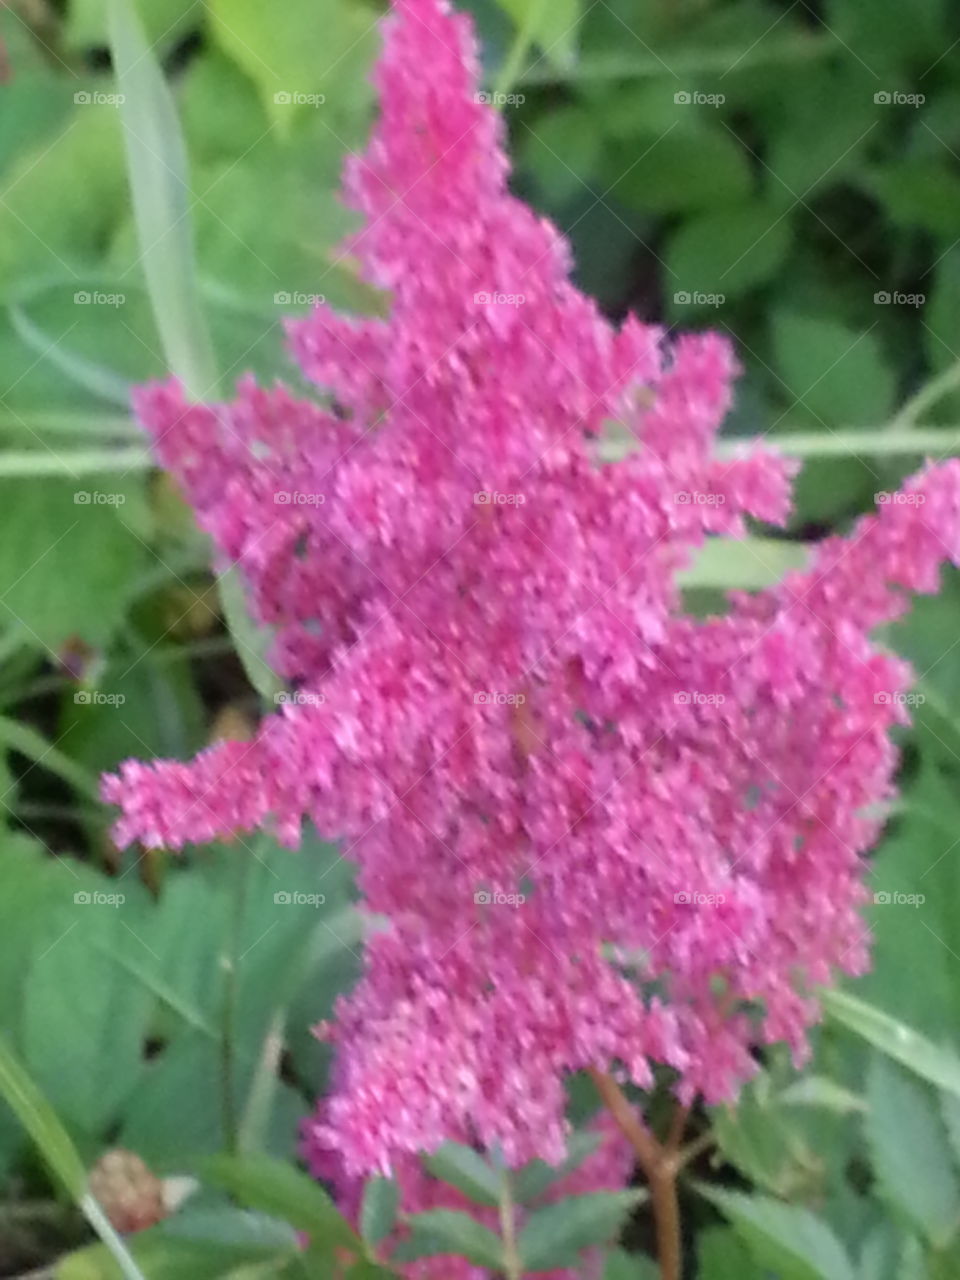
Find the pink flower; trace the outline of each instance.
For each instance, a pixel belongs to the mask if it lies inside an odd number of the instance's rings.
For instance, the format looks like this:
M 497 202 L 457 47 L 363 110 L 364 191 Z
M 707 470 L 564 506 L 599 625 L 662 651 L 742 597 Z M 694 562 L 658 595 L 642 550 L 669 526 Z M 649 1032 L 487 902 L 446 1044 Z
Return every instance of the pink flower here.
M 351 246 L 367 279 L 393 293 L 389 319 L 352 321 L 322 308 L 290 326 L 294 354 L 323 391 L 316 403 L 244 383 L 232 405 L 189 405 L 175 383 L 142 389 L 137 411 L 227 561 L 242 566 L 258 618 L 276 628 L 276 667 L 308 697 L 266 718 L 255 741 L 214 746 L 192 764 L 127 762 L 103 789 L 122 809 L 117 840 L 176 847 L 268 823 L 292 846 L 306 815 L 355 862 L 367 905 L 383 922 L 368 940 L 365 978 L 337 1012 L 337 1091 L 319 1119 L 316 1140 L 339 1151 L 349 1174 L 392 1167 L 456 1134 L 503 1149 L 511 1163 L 563 1156 L 565 1074 L 585 1067 L 617 1068 L 643 1088 L 656 1062 L 675 1069 L 680 1097 L 729 1098 L 752 1071 L 756 1045 L 785 1039 L 802 1059 L 818 984 L 866 965 L 861 854 L 876 840 L 896 761 L 887 730 L 902 718 L 909 668 L 869 640 L 870 629 L 903 611 L 906 591 L 936 591 L 939 565 L 960 554 L 960 462 L 928 468 L 844 539 L 822 543 L 807 569 L 705 621 L 685 616 L 675 578 L 708 534 L 740 535 L 745 515 L 776 523 L 788 514 L 789 466 L 759 451 L 719 464 L 711 450 L 731 398 L 734 358 L 719 336 L 665 337 L 632 319 L 617 330 L 570 284 L 567 247 L 556 230 L 509 194 L 499 118 L 476 98 L 477 66 L 468 22 L 440 0 L 396 0 L 377 74 L 382 113 L 366 154 L 350 163 L 346 192 L 366 221 Z M 637 450 L 616 465 L 601 465 L 597 440 L 612 419 L 636 435 Z

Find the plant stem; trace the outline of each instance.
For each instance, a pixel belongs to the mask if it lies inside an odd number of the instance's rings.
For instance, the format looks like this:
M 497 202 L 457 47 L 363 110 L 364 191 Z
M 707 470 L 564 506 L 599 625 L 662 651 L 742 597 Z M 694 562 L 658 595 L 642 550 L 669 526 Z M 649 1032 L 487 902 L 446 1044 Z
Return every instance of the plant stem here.
M 497 99 L 508 94 L 512 86 L 516 81 L 532 44 L 536 30 L 549 0 L 533 0 L 526 8 L 523 18 L 496 81 L 494 94 Z
M 237 1154 L 240 1143 L 240 1124 L 236 1084 L 236 1052 L 237 1012 L 239 997 L 239 950 L 246 900 L 246 891 L 249 859 L 237 853 L 235 867 L 230 920 L 228 926 L 227 946 L 223 955 L 224 985 L 221 1037 L 221 1102 L 224 1145 L 227 1151 Z
M 509 1171 L 505 1168 L 501 1168 L 501 1186 L 499 1204 L 499 1217 L 503 1247 L 503 1263 L 506 1280 L 523 1280 L 522 1264 L 517 1244 L 515 1217 Z
M 889 429 L 891 433 L 897 430 L 913 426 L 922 413 L 929 409 L 946 395 L 960 386 L 960 359 L 941 373 L 928 381 L 914 396 L 909 399 L 891 421 Z
M 661 1280 L 681 1280 L 682 1256 L 679 1206 L 677 1194 L 677 1176 L 679 1169 L 678 1149 L 687 1115 L 685 1107 L 675 1115 L 668 1140 L 663 1144 L 641 1123 L 620 1087 L 609 1074 L 591 1068 L 589 1072 L 602 1099 L 624 1135 L 631 1143 L 650 1186 L 652 1207 L 654 1215 Z

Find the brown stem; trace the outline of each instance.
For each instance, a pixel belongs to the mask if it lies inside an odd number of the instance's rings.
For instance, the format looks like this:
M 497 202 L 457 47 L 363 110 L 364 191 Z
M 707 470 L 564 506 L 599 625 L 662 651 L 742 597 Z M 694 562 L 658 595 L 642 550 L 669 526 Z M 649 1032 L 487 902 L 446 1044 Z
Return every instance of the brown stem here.
M 639 1120 L 620 1087 L 609 1074 L 591 1068 L 589 1073 L 602 1099 L 624 1135 L 631 1143 L 649 1183 L 655 1224 L 661 1280 L 681 1280 L 682 1261 L 680 1220 L 677 1194 L 678 1150 L 686 1120 L 686 1109 L 679 1110 L 679 1120 L 675 1114 L 667 1142 L 662 1144 Z

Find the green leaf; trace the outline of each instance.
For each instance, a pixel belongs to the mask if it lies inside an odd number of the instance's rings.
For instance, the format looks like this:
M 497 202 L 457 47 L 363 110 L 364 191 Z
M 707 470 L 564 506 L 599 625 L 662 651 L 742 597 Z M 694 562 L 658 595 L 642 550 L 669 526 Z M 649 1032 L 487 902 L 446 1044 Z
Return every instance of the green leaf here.
M 44 1160 L 69 1194 L 78 1201 L 84 1196 L 86 1187 L 86 1172 L 79 1155 L 52 1107 L 4 1041 L 0 1039 L 0 1092 L 36 1145 Z
M 23 1029 L 24 1059 L 58 1111 L 84 1132 L 102 1133 L 117 1120 L 143 1069 L 145 1043 L 154 1004 L 154 995 L 104 952 L 104 948 L 125 950 L 142 946 L 136 935 L 142 918 L 145 894 L 131 878 L 122 882 L 98 878 L 94 888 L 77 887 L 70 915 L 61 935 L 35 958 L 25 978 Z M 71 1070 L 64 1071 L 64 1061 L 71 1062 Z
M 613 1250 L 608 1256 L 602 1280 L 658 1280 L 661 1271 L 651 1259 L 641 1255 L 629 1253 L 622 1250 Z M 736 1280 L 742 1280 L 739 1275 Z
M 378 1245 L 390 1235 L 396 1225 L 399 1200 L 399 1185 L 392 1179 L 381 1177 L 375 1177 L 368 1180 L 365 1186 L 361 1205 L 360 1224 L 362 1238 L 372 1245 Z
M 855 330 L 832 318 L 798 314 L 782 309 L 773 315 L 773 336 L 778 371 L 790 400 L 789 413 L 795 420 L 804 418 L 831 427 L 842 424 L 850 426 L 877 424 L 886 420 L 893 409 L 896 387 L 891 363 L 872 329 Z
M 298 122 L 298 116 L 314 111 L 323 113 L 323 120 L 337 122 L 356 113 L 370 96 L 366 73 L 378 45 L 374 11 L 361 1 L 329 0 L 320 19 L 313 0 L 287 0 L 282 23 L 258 0 L 208 0 L 212 36 L 219 46 L 241 66 L 256 84 L 267 111 L 281 131 L 289 135 Z
M 820 993 L 821 1003 L 831 1017 L 930 1083 L 960 1097 L 960 1058 L 952 1048 L 941 1047 L 897 1019 L 847 993 L 835 990 L 825 990 Z
M 512 1179 L 512 1187 L 515 1200 L 520 1204 L 529 1204 L 540 1196 L 552 1185 L 568 1176 L 583 1164 L 588 1157 L 598 1150 L 602 1139 L 598 1133 L 586 1131 L 571 1134 L 567 1143 L 568 1156 L 560 1166 L 552 1166 L 541 1160 L 533 1160 L 516 1172 Z
M 204 1169 L 210 1179 L 230 1192 L 244 1205 L 272 1215 L 300 1230 L 316 1235 L 326 1243 L 356 1249 L 359 1245 L 358 1237 L 317 1182 L 287 1163 L 264 1156 L 220 1156 L 205 1162 Z
M 681 105 L 674 108 L 677 118 L 668 130 L 655 133 L 643 133 L 629 141 L 629 145 L 613 148 L 609 172 L 615 177 L 604 198 L 612 196 L 629 207 L 659 214 L 716 210 L 722 205 L 740 205 L 749 198 L 752 182 L 750 166 L 746 153 L 732 133 L 718 126 L 694 128 L 687 127 L 682 115 L 696 108 Z M 727 256 L 725 267 L 738 255 Z M 677 271 L 676 261 L 669 263 Z
M 953 1166 L 947 1134 L 932 1098 L 921 1085 L 878 1053 L 874 1053 L 868 1074 L 867 1091 L 869 1106 L 866 1128 L 874 1169 L 885 1198 L 905 1215 L 938 1248 L 946 1247 L 960 1224 L 960 1188 Z
M 520 1234 L 518 1246 L 525 1270 L 534 1271 L 565 1267 L 573 1264 L 582 1249 L 608 1243 L 617 1236 L 626 1217 L 644 1197 L 642 1192 L 625 1191 L 621 1192 L 598 1192 L 567 1197 L 530 1214 Z
M 19 530 L 16 541 L 6 539 L 0 551 L 0 618 L 20 626 L 26 643 L 54 650 L 72 635 L 102 645 L 111 635 L 123 616 L 128 584 L 146 562 L 146 547 L 126 523 L 142 495 L 141 482 L 118 476 L 78 473 L 74 480 L 59 479 L 0 481 L 0 494 L 6 519 Z
M 217 378 L 213 352 L 203 315 L 195 276 L 193 240 L 190 217 L 191 197 L 187 156 L 172 95 L 130 0 L 109 0 L 111 50 L 119 89 L 125 100 L 121 104 L 128 171 L 143 265 L 164 350 L 170 367 L 193 397 L 203 400 L 215 390 Z
M 497 1235 L 468 1214 L 444 1209 L 436 1209 L 412 1215 L 406 1220 L 411 1236 L 394 1250 L 393 1257 L 400 1261 L 412 1261 L 422 1257 L 458 1255 L 477 1265 L 498 1272 L 504 1267 L 501 1242 Z
M 499 5 L 511 18 L 519 29 L 527 33 L 529 39 L 538 44 L 543 51 L 549 64 L 559 68 L 572 67 L 576 46 L 578 25 L 582 14 L 582 0 L 496 0 Z
M 774 206 L 757 202 L 738 204 L 705 212 L 684 221 L 667 242 L 665 288 L 672 300 L 668 311 L 674 320 L 689 318 L 697 306 L 710 312 L 770 280 L 782 265 L 791 247 L 792 233 L 790 218 Z
M 700 1184 L 699 1191 L 726 1216 L 747 1244 L 758 1263 L 775 1270 L 782 1280 L 855 1280 L 853 1269 L 841 1243 L 830 1228 L 806 1209 L 786 1204 L 771 1198 L 721 1190 Z
M 63 131 L 52 141 L 46 138 L 31 152 L 22 155 L 8 173 L 0 193 L 0 290 L 7 294 L 14 286 L 43 277 L 59 277 L 86 269 L 100 258 L 103 245 L 117 224 L 123 204 L 123 164 L 119 123 L 116 108 L 105 105 L 86 104 L 75 106 Z M 69 202 L 62 197 L 69 190 Z
M 457 1188 L 475 1203 L 495 1207 L 500 1203 L 500 1176 L 480 1154 L 468 1146 L 453 1142 L 446 1142 L 432 1155 L 424 1159 L 425 1168 L 435 1177 Z
M 745 1244 L 731 1229 L 711 1227 L 701 1233 L 698 1239 L 698 1275 L 701 1280 L 742 1280 L 751 1273 L 753 1267 L 750 1254 Z
M 265 659 L 272 640 L 269 629 L 257 625 L 252 619 L 239 572 L 234 566 L 218 577 L 218 587 L 222 610 L 244 670 L 251 684 L 266 702 L 273 702 L 283 688 L 283 684 Z

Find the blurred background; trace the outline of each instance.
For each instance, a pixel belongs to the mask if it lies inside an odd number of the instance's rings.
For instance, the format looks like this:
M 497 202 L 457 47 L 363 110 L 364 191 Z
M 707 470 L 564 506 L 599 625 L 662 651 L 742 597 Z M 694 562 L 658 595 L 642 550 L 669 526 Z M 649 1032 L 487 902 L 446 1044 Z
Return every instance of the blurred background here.
M 0 857 L 0 1026 L 91 1165 L 116 1146 L 137 1152 L 158 1175 L 181 1174 L 243 1133 L 266 1150 L 291 1158 L 298 1124 L 324 1080 L 326 1054 L 309 1033 L 357 968 L 360 938 L 347 863 L 317 841 L 294 859 L 260 839 L 252 849 L 253 877 L 238 894 L 231 880 L 238 850 L 202 849 L 175 865 L 155 851 L 115 854 L 96 778 L 126 757 L 188 756 L 217 737 L 250 734 L 261 706 L 226 628 L 206 545 L 171 482 L 147 467 L 127 404 L 131 385 L 167 372 L 146 286 L 128 184 L 104 0 L 9 0 L 0 7 L 0 781 L 4 824 Z M 517 193 L 559 224 L 574 245 L 577 281 L 611 314 L 728 333 L 745 368 L 728 435 L 861 434 L 864 449 L 809 462 L 800 481 L 792 539 L 807 542 L 847 523 L 916 466 L 922 454 L 892 447 L 901 405 L 960 360 L 960 7 L 942 0 L 473 0 L 488 87 L 507 121 Z M 374 110 L 367 74 L 378 47 L 377 6 L 357 0 L 139 0 L 139 14 L 173 91 L 187 147 L 199 286 L 224 390 L 244 372 L 299 385 L 283 351 L 282 319 L 321 296 L 338 308 L 369 312 L 382 306 L 335 250 L 352 221 L 336 195 L 343 157 L 363 144 Z M 878 893 L 923 894 L 923 908 L 875 904 L 876 969 L 857 990 L 939 1041 L 960 1016 L 960 942 L 957 938 L 960 727 L 960 594 L 955 576 L 888 637 L 920 672 L 916 728 L 904 738 L 903 795 L 872 869 Z M 850 1114 L 833 1117 L 828 1134 L 776 1136 L 787 1122 L 755 1105 L 764 1152 L 728 1133 L 727 1159 L 752 1181 L 815 1200 L 840 1224 L 854 1209 L 836 1185 L 860 1149 Z M 58 1200 L 14 1117 L 0 1109 L 0 1275 L 19 1275 L 84 1237 L 77 1216 Z M 960 391 L 948 390 L 910 423 L 944 456 L 960 444 Z M 828 1037 L 817 1066 L 851 1082 L 863 1066 L 856 1046 Z

